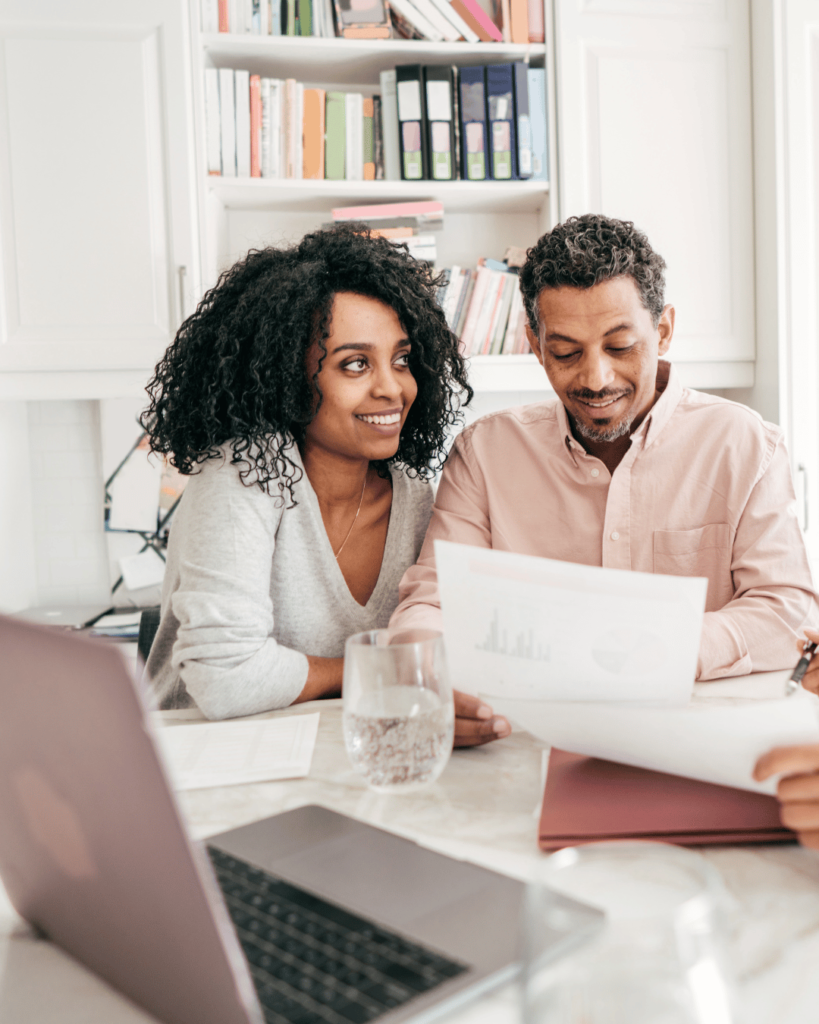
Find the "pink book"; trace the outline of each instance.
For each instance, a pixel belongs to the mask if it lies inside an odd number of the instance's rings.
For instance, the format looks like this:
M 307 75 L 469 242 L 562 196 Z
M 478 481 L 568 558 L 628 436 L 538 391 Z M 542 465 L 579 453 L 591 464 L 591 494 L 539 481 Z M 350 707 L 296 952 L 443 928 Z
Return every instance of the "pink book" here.
M 527 0 L 528 14 L 528 41 L 531 43 L 543 43 L 545 39 L 544 12 L 543 4 L 542 0 Z
M 490 37 L 493 40 L 497 42 L 503 42 L 503 35 L 496 25 L 477 2 L 477 0 L 460 0 L 460 1 L 472 17 Z
M 262 111 L 261 98 L 261 80 L 259 75 L 250 75 L 250 171 L 251 177 L 261 177 L 261 115 Z
M 351 220 L 365 220 L 423 216 L 428 218 L 433 217 L 443 217 L 444 208 L 442 202 L 432 201 L 418 201 L 337 208 L 332 210 L 332 217 L 334 221 Z

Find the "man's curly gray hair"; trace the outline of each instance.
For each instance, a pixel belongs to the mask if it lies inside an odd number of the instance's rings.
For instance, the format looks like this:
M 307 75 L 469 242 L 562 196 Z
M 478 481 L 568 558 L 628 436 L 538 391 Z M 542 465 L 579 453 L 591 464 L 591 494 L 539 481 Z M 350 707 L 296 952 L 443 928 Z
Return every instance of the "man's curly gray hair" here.
M 642 303 L 651 315 L 654 328 L 658 324 L 664 305 L 665 261 L 651 246 L 646 236 L 631 223 L 592 213 L 577 217 L 571 217 L 542 236 L 534 246 L 528 250 L 526 261 L 520 272 L 520 286 L 530 327 L 536 334 L 538 330 L 537 297 L 544 288 L 567 286 L 586 289 L 606 280 L 620 276 L 629 276 L 635 281 Z

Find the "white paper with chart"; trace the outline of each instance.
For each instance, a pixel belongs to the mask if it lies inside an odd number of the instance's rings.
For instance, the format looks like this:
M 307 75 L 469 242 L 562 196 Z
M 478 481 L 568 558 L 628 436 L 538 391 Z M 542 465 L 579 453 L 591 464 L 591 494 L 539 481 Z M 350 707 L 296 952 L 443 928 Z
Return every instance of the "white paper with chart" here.
M 695 676 L 707 587 L 706 579 L 668 576 L 599 568 L 441 541 L 434 542 L 448 662 L 454 688 L 479 696 L 560 701 L 636 701 L 661 704 L 684 704 L 690 699 Z

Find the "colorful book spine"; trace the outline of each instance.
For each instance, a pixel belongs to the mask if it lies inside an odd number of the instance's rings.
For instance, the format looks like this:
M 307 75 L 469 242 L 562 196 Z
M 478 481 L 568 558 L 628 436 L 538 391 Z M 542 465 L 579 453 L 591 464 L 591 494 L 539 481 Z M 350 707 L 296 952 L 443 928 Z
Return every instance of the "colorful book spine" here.
M 528 42 L 533 43 L 545 43 L 545 33 L 544 10 L 543 0 L 527 0 L 528 28 Z
M 262 120 L 261 97 L 261 79 L 259 75 L 251 75 L 249 83 L 250 93 L 250 177 L 261 177 L 261 124 Z
M 328 92 L 326 96 L 325 118 L 326 130 L 325 159 L 325 178 L 332 180 L 343 180 L 345 176 L 345 154 L 346 134 L 345 119 L 346 111 L 345 94 L 340 92 Z
M 404 218 L 423 218 L 427 220 L 442 220 L 444 212 L 443 202 L 430 200 L 413 201 L 333 208 L 331 214 L 334 221 L 351 220 L 364 220 Z
M 503 35 L 497 26 L 481 7 L 476 0 L 451 0 L 453 8 L 483 41 L 490 42 L 503 42 Z
M 364 97 L 362 103 L 362 112 L 363 116 L 362 127 L 362 146 L 363 180 L 368 181 L 375 180 L 374 128 L 374 103 L 372 97 Z
M 229 0 L 218 0 L 218 31 L 221 33 L 230 33 L 229 8 Z
M 527 44 L 530 42 L 529 35 L 529 5 L 528 0 L 510 0 L 510 42 L 514 44 Z
M 308 179 L 323 179 L 325 175 L 325 115 L 326 93 L 320 89 L 304 89 L 303 145 L 303 178 Z
M 373 155 L 375 174 L 375 180 L 384 180 L 385 176 L 384 157 L 383 123 L 382 116 L 382 101 L 380 95 L 373 97 Z

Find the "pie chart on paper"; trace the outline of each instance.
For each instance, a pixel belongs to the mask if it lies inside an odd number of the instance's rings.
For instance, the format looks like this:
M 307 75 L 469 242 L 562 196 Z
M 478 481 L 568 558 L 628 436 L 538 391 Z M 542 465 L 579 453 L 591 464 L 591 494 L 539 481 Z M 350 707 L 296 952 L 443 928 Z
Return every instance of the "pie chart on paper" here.
M 591 650 L 592 658 L 600 668 L 614 675 L 637 675 L 655 671 L 662 666 L 666 658 L 666 646 L 663 640 L 655 634 L 637 628 L 608 632 L 602 635 Z

